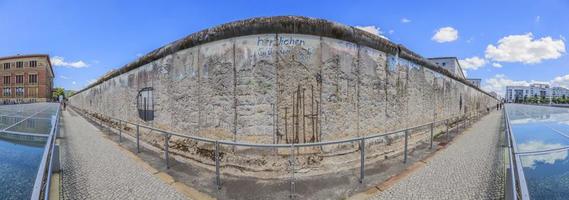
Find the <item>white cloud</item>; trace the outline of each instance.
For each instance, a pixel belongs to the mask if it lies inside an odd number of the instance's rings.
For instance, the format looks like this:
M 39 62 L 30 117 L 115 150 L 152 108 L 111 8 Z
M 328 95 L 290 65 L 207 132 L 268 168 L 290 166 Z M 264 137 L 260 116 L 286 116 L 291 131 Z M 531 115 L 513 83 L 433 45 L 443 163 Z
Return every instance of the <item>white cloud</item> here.
M 75 85 L 76 85 L 76 81 L 72 81 L 72 84 Z
M 523 167 L 528 167 L 534 169 L 537 163 L 541 163 L 554 164 L 558 160 L 563 160 L 567 158 L 568 154 L 568 150 L 563 150 L 561 151 L 555 151 L 545 154 L 535 155 L 521 156 L 521 161 Z M 565 147 L 561 144 L 547 144 L 542 141 L 528 141 L 530 142 L 523 143 L 518 145 L 518 148 L 526 152 L 536 151 L 547 150 L 555 149 Z
M 562 39 L 565 43 L 566 39 L 563 35 L 559 35 L 559 36 L 561 39 L 561 41 Z
M 376 35 L 385 39 L 389 39 L 386 37 L 385 37 L 379 27 L 377 27 L 372 25 L 370 26 L 354 26 L 357 28 Z
M 518 81 L 509 79 L 508 77 L 502 74 L 498 74 L 493 77 L 486 80 L 485 81 L 482 87 L 485 90 L 491 92 L 493 91 L 502 96 L 504 96 L 506 86 L 529 86 L 530 84 L 539 83 L 543 83 L 550 84 L 553 82 L 551 81 L 538 81 L 534 80 L 528 81 Z M 569 75 L 567 75 L 567 83 L 569 86 Z
M 558 86 L 566 88 L 569 88 L 569 74 L 561 76 L 558 76 L 548 81 L 538 81 L 534 80 L 528 81 L 515 81 L 510 79 L 503 74 L 499 74 L 485 81 L 484 89 L 489 91 L 493 91 L 499 94 L 503 94 L 506 89 L 506 86 L 527 86 L 534 83 L 543 83 L 548 84 L 554 87 Z
M 562 56 L 565 52 L 565 42 L 561 39 L 555 40 L 550 37 L 545 37 L 534 40 L 532 32 L 524 35 L 509 35 L 499 40 L 497 46 L 491 44 L 487 46 L 485 53 L 485 57 L 494 61 L 507 62 L 520 62 L 528 64 L 540 63 L 543 60 L 552 59 L 556 59 Z
M 69 77 L 61 75 L 60 78 L 63 79 L 69 79 Z
M 541 19 L 541 17 L 540 16 L 536 16 L 535 21 L 537 23 L 539 23 Z
M 401 21 L 401 23 L 410 23 L 411 21 L 411 20 L 406 18 L 402 18 Z
M 98 80 L 94 79 L 89 79 L 91 80 L 87 80 L 87 82 L 89 85 L 94 83 Z
M 492 66 L 497 68 L 501 68 L 503 66 L 499 63 L 494 62 L 493 64 L 492 62 Z
M 475 70 L 485 65 L 486 63 L 486 61 L 476 56 L 473 57 L 467 58 L 466 58 L 462 60 L 459 60 L 459 62 L 463 70 L 470 69 Z
M 391 29 L 391 30 L 388 31 L 389 34 L 393 34 L 395 31 Z
M 454 41 L 458 39 L 458 31 L 452 27 L 445 27 L 438 29 L 434 36 L 431 39 L 437 42 L 442 43 L 446 42 L 450 42 Z
M 530 83 L 526 81 L 515 81 L 510 79 L 504 75 L 502 74 L 498 74 L 493 77 L 489 79 L 486 80 L 485 83 L 482 87 L 484 90 L 491 92 L 495 92 L 500 95 L 504 96 L 506 86 L 528 86 Z
M 552 81 L 550 81 L 552 86 L 559 86 L 567 88 L 569 88 L 569 74 L 567 75 L 555 77 Z
M 85 62 L 81 60 L 73 62 L 66 62 L 64 58 L 59 56 L 55 56 L 51 58 L 51 64 L 55 66 L 67 67 L 76 68 L 81 68 L 88 67 L 88 66 Z

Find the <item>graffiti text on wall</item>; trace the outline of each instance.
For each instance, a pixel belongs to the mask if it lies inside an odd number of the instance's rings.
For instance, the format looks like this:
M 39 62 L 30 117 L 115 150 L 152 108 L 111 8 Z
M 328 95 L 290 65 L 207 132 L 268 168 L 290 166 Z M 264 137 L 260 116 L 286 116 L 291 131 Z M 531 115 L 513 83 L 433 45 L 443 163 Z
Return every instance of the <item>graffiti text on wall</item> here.
M 280 36 L 276 37 L 264 36 L 257 36 L 256 49 L 255 53 L 257 57 L 263 58 L 272 57 L 274 50 L 273 48 L 277 46 L 282 47 L 278 49 L 278 54 L 286 56 L 294 53 L 296 59 L 301 60 L 306 60 L 310 58 L 314 52 L 313 48 L 306 45 L 306 41 L 297 37 L 289 36 Z

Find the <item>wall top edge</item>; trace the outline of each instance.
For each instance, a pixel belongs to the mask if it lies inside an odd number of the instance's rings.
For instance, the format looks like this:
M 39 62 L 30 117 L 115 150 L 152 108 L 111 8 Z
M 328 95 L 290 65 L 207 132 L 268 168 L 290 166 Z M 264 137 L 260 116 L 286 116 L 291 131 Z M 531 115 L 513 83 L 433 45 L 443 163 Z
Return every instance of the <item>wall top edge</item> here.
M 465 84 L 487 95 L 491 96 L 490 94 L 473 85 L 464 79 L 460 78 L 449 72 L 445 69 L 432 63 L 425 58 L 401 45 L 354 27 L 327 20 L 300 16 L 274 16 L 272 17 L 259 17 L 236 21 L 212 27 L 189 35 L 152 51 L 134 61 L 123 66 L 116 70 L 112 71 L 88 86 L 76 92 L 78 94 L 115 77 L 179 51 L 211 42 L 220 40 L 249 35 L 266 34 L 297 34 L 312 35 L 337 39 L 346 41 L 365 46 L 391 54 L 398 55 L 402 58 L 407 59 Z

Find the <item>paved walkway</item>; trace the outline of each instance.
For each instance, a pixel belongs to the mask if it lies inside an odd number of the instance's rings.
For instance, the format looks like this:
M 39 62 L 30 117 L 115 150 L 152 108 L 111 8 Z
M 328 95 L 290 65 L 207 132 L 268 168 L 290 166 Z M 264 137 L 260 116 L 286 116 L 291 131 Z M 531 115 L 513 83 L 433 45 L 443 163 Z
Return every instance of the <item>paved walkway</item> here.
M 68 109 L 68 111 L 62 112 L 61 140 L 61 153 L 63 188 L 63 197 L 66 199 L 143 199 L 184 199 L 186 198 L 169 185 L 163 182 L 141 166 L 135 162 L 123 152 L 119 148 L 116 144 L 106 139 L 99 130 L 76 113 Z
M 371 199 L 462 199 L 501 199 L 503 195 L 503 175 L 501 169 L 502 163 L 501 159 L 500 140 L 500 127 L 502 112 L 493 112 L 476 123 L 460 136 L 456 138 L 455 142 L 446 148 L 437 153 L 423 168 L 419 169 L 406 178 Z

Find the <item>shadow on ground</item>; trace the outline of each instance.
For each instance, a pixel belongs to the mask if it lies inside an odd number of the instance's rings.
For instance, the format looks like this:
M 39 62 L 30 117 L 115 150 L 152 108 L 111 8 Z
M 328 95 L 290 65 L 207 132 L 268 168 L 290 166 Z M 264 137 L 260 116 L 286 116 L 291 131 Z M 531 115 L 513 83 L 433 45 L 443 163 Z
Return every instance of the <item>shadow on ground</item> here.
M 137 153 L 135 138 L 124 133 L 119 144 L 118 131 L 105 125 L 82 113 L 69 109 L 72 115 L 78 114 L 101 130 L 107 138 L 129 151 L 134 153 L 151 166 L 161 172 L 167 173 L 178 181 L 218 199 L 270 199 L 275 200 L 295 198 L 300 199 L 345 199 L 357 193 L 363 192 L 384 182 L 392 177 L 401 173 L 411 165 L 430 156 L 445 146 L 463 131 L 463 125 L 449 129 L 449 134 L 443 134 L 436 136 L 433 143 L 434 148 L 429 148 L 429 141 L 423 141 L 409 151 L 407 163 L 403 163 L 403 156 L 399 154 L 378 162 L 365 164 L 365 179 L 360 184 L 360 168 L 358 164 L 352 169 L 330 174 L 304 177 L 299 173 L 294 174 L 294 180 L 292 173 L 283 172 L 289 178 L 277 179 L 262 179 L 255 177 L 237 177 L 224 173 L 221 167 L 221 188 L 217 190 L 214 167 L 179 161 L 177 160 L 187 160 L 171 153 L 169 161 L 170 169 L 166 168 L 163 152 L 161 149 L 141 141 L 140 153 Z M 290 184 L 293 179 L 295 184 Z

